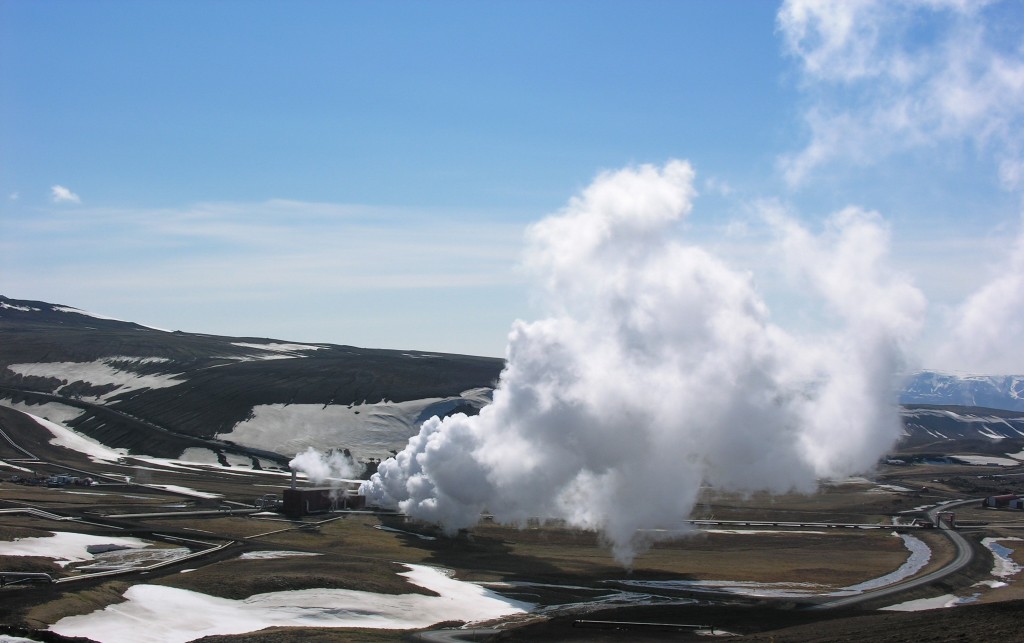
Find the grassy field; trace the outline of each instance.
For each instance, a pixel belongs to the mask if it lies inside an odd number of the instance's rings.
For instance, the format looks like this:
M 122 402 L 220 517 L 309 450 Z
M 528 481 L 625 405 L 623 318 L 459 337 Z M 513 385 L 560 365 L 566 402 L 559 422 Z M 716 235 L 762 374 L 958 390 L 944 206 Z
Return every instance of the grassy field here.
M 404 563 L 442 566 L 464 581 L 507 584 L 496 587 L 504 594 L 546 607 L 592 600 L 599 596 L 636 590 L 631 581 L 735 581 L 814 584 L 820 592 L 837 589 L 890 573 L 908 559 L 908 550 L 891 529 L 779 528 L 716 526 L 667 539 L 657 539 L 626 568 L 619 565 L 597 535 L 552 522 L 516 528 L 487 521 L 449 538 L 432 526 L 393 515 L 343 514 L 309 516 L 298 522 L 271 516 L 228 515 L 221 509 L 249 507 L 256 496 L 278 492 L 289 483 L 287 475 L 233 468 L 177 468 L 155 463 L 95 463 L 84 456 L 52 445 L 32 426 L 22 426 L 32 451 L 47 462 L 31 465 L 41 473 L 58 473 L 67 468 L 95 473 L 101 485 L 79 488 L 44 488 L 0 482 L 0 508 L 37 508 L 77 520 L 57 521 L 23 513 L 0 514 L 0 542 L 58 532 L 139 537 L 155 547 L 183 546 L 178 537 L 202 542 L 185 543 L 194 552 L 224 544 L 225 548 L 201 557 L 155 569 L 48 586 L 0 587 L 0 623 L 41 629 L 68 615 L 85 614 L 119 602 L 126 589 L 136 583 L 164 585 L 231 599 L 287 590 L 332 588 L 388 594 L 431 594 L 400 576 Z M 907 520 L 924 515 L 914 509 L 964 496 L 963 489 L 988 485 L 1005 486 L 1018 478 L 979 478 L 977 467 L 919 467 L 882 467 L 877 478 L 897 488 L 884 488 L 860 479 L 824 485 L 818 494 L 742 497 L 705 490 L 693 519 L 890 524 L 894 516 Z M 772 600 L 733 596 L 730 601 L 737 633 L 752 635 L 781 627 L 797 628 L 816 620 L 837 619 L 844 614 L 793 611 L 800 599 Z M 279 628 L 256 635 L 209 637 L 210 641 L 400 640 L 404 632 Z M 702 609 L 684 605 L 619 608 L 615 615 L 671 622 L 725 611 L 707 603 L 708 595 L 676 590 L 658 590 L 663 600 L 703 597 Z M 987 575 L 992 560 L 979 544 L 980 556 L 969 570 L 934 590 L 940 594 L 958 589 L 977 593 L 980 604 L 1024 598 L 1015 586 L 969 588 Z M 1013 538 L 1024 523 L 1023 515 L 965 506 L 957 510 L 961 521 L 988 524 L 966 531 L 976 543 L 986 536 Z M 59 578 L 79 576 L 76 564 L 60 567 L 48 557 L 0 556 L 0 571 L 43 571 Z M 569 616 L 554 616 L 547 631 L 539 623 L 501 635 L 509 640 L 568 640 L 576 635 L 562 630 Z M 920 574 L 942 567 L 955 556 L 953 545 L 938 531 L 920 530 L 913 533 L 931 548 L 931 558 Z M 248 559 L 242 554 L 282 550 L 316 555 L 273 559 Z M 217 496 L 209 499 L 160 489 L 152 485 L 175 485 Z M 580 640 L 611 640 L 611 634 L 590 632 Z M 125 518 L 131 514 L 160 512 L 172 515 Z M 17 457 L 0 447 L 0 459 Z M 4 480 L 14 472 L 0 468 Z

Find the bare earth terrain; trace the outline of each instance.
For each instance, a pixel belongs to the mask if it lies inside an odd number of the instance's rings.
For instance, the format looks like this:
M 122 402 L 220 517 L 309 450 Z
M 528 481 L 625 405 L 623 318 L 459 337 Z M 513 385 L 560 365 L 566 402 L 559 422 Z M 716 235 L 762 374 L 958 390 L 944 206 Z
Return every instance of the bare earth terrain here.
M 651 533 L 651 547 L 624 570 L 595 535 L 552 523 L 502 527 L 486 519 L 469 531 L 447 536 L 430 526 L 387 513 L 326 513 L 295 520 L 252 509 L 255 497 L 287 488 L 290 477 L 282 471 L 150 460 L 95 461 L 80 452 L 51 444 L 51 434 L 21 413 L 0 407 L 0 424 L 17 442 L 0 441 L 0 567 L 13 581 L 19 574 L 48 574 L 56 583 L 16 582 L 0 588 L 0 619 L 9 634 L 58 641 L 75 616 L 94 615 L 113 605 L 134 606 L 132 587 L 189 591 L 229 606 L 282 592 L 334 590 L 366 600 L 369 608 L 340 607 L 298 627 L 276 624 L 233 635 L 225 633 L 175 638 L 156 621 L 151 640 L 258 641 L 398 640 L 478 618 L 452 618 L 420 599 L 439 600 L 437 587 L 411 582 L 410 570 L 419 565 L 449 570 L 460 586 L 493 593 L 495 605 L 526 607 L 454 632 L 494 640 L 688 640 L 713 634 L 726 640 L 779 641 L 1021 640 L 1018 618 L 1024 598 L 1012 565 L 1024 562 L 1015 541 L 1024 522 L 1021 512 L 980 508 L 980 500 L 956 507 L 957 521 L 973 555 L 962 569 L 926 585 L 871 599 L 871 581 L 903 569 L 909 580 L 947 568 L 957 556 L 957 548 L 944 530 L 892 525 L 927 518 L 926 510 L 942 503 L 1005 491 L 1021 491 L 1022 468 L 951 465 L 883 466 L 873 478 L 829 482 L 815 495 L 734 497 L 708 490 L 693 518 L 698 524 L 681 524 L 679 534 Z M 11 476 L 59 473 L 91 477 L 97 484 L 48 488 L 11 483 Z M 418 625 L 385 630 L 368 614 L 391 601 L 422 618 Z M 14 544 L 52 537 L 76 533 L 82 553 L 76 560 L 71 545 L 51 545 L 29 555 L 5 555 Z M 913 612 L 877 611 L 884 607 L 935 598 L 954 607 Z M 865 596 L 862 603 L 832 610 L 808 608 L 851 593 Z M 368 627 L 337 626 L 339 616 L 367 618 Z M 1001 564 L 985 542 L 999 542 L 1010 552 Z M 137 539 L 139 546 L 101 552 L 122 539 Z M 210 628 L 237 617 L 211 611 Z M 171 616 L 182 622 L 199 616 L 190 613 Z M 102 630 L 94 640 L 132 640 L 107 636 Z

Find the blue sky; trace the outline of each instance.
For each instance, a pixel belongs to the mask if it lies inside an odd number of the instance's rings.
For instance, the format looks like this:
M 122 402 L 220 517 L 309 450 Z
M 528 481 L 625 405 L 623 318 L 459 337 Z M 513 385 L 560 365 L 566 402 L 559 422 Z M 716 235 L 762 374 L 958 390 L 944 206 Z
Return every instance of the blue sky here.
M 761 275 L 759 212 L 769 201 L 813 227 L 848 204 L 880 212 L 891 227 L 893 259 L 928 296 L 930 328 L 921 342 L 926 347 L 973 294 L 1015 268 L 1014 243 L 1020 233 L 1024 99 L 1023 4 L 1015 1 L 924 9 L 911 2 L 826 5 L 814 3 L 722 2 L 20 2 L 0 0 L 0 294 L 51 301 L 168 329 L 501 356 L 512 320 L 543 315 L 519 266 L 524 227 L 563 207 L 601 171 L 680 158 L 693 163 L 699 193 L 686 236 Z M 786 301 L 769 270 L 759 279 L 776 319 L 788 318 Z

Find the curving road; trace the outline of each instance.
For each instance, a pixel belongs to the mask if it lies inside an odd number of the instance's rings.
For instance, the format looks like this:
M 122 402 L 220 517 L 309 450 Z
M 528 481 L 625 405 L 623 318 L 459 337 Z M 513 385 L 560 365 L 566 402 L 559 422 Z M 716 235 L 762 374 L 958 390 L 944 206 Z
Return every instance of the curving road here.
M 937 513 L 966 504 L 980 502 L 981 498 L 971 498 L 939 505 L 927 512 L 930 520 L 939 527 L 946 536 L 953 542 L 957 549 L 957 555 L 949 564 L 928 574 L 881 588 L 864 592 L 857 595 L 840 598 L 815 605 L 809 608 L 815 610 L 845 607 L 876 598 L 905 591 L 917 587 L 926 585 L 957 572 L 970 563 L 973 557 L 973 550 L 969 542 L 954 529 L 938 524 Z

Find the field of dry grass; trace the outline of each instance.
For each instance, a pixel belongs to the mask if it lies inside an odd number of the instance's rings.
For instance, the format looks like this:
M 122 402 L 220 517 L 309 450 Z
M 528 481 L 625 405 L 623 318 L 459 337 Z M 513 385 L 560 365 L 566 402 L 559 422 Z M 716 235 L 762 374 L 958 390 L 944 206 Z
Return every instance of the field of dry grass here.
M 121 601 L 124 590 L 136 583 L 158 584 L 234 599 L 283 590 L 338 588 L 387 594 L 430 593 L 399 576 L 405 562 L 447 567 L 462 581 L 529 584 L 501 590 L 511 596 L 545 605 L 571 603 L 631 587 L 622 581 L 736 581 L 816 584 L 824 592 L 888 574 L 908 559 L 908 550 L 890 529 L 782 528 L 714 526 L 670 539 L 657 539 L 624 570 L 596 534 L 553 523 L 516 528 L 487 521 L 449 538 L 431 526 L 391 515 L 347 514 L 310 516 L 298 522 L 269 516 L 230 515 L 220 510 L 250 506 L 255 496 L 278 492 L 289 484 L 286 476 L 241 469 L 171 468 L 159 465 L 99 464 L 36 437 L 29 442 L 41 458 L 97 474 L 104 485 L 56 489 L 0 483 L 0 508 L 34 507 L 79 520 L 57 521 L 24 514 L 0 514 L 0 542 L 58 531 L 142 538 L 156 547 L 182 546 L 174 537 L 208 542 L 187 544 L 194 551 L 229 542 L 228 547 L 206 556 L 148 571 L 47 586 L 13 586 L 0 589 L 0 623 L 42 628 L 66 616 L 87 613 Z M 878 474 L 896 490 L 856 480 L 824 485 L 819 494 L 742 497 L 706 490 L 693 519 L 889 524 L 894 516 L 921 517 L 914 509 L 959 497 L 968 485 L 1000 485 L 1006 481 L 977 477 L 977 467 L 883 467 Z M 287 628 L 243 637 L 210 637 L 211 641 L 246 640 L 398 640 L 402 633 L 358 630 L 330 631 Z M 964 506 L 957 511 L 960 520 L 988 524 L 969 531 L 976 542 L 986 535 L 1013 538 L 1024 521 L 1015 514 Z M 793 598 L 749 621 L 747 634 L 838 616 L 834 614 L 792 618 Z M 0 556 L 0 571 L 43 571 L 57 577 L 76 576 L 75 565 L 60 568 L 51 558 Z M 943 566 L 956 555 L 952 544 L 938 531 L 919 530 L 913 533 L 931 548 L 931 558 L 920 575 Z M 966 587 L 986 575 L 992 563 L 979 545 L 980 556 L 971 569 L 951 581 Z M 979 603 L 1024 598 L 1012 581 L 1007 587 L 979 590 Z M 682 619 L 699 613 L 678 605 L 640 610 L 651 618 Z M 277 550 L 308 553 L 314 556 L 271 559 L 242 558 L 243 553 Z M 166 491 L 148 485 L 175 485 L 218 495 L 212 499 Z M 41 464 L 33 467 L 55 474 L 62 466 Z M 129 514 L 157 512 L 173 515 L 125 518 Z M 686 592 L 664 590 L 664 597 L 680 599 Z M 509 640 L 528 640 L 523 633 L 508 634 Z M 206 515 L 188 515 L 197 509 L 214 512 Z M 762 601 L 744 598 L 745 607 Z

